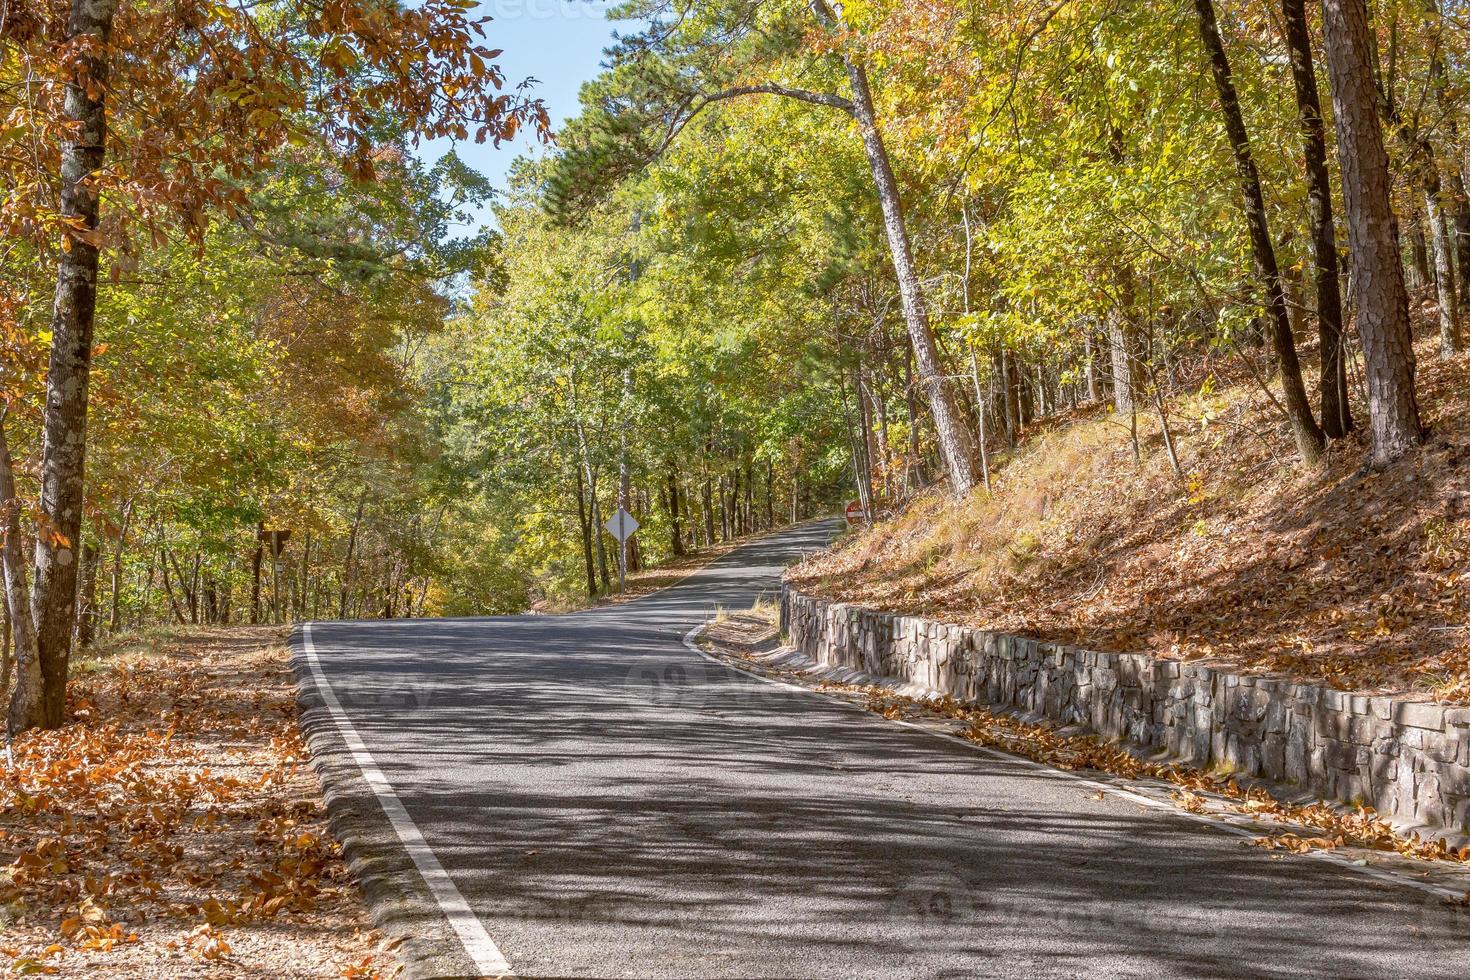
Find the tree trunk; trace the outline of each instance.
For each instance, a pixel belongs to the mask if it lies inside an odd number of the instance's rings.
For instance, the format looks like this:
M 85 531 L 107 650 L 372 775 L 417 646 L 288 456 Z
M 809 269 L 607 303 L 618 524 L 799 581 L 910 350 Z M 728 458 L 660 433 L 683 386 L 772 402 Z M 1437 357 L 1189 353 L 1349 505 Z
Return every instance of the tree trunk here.
M 855 374 L 860 412 L 860 419 L 865 444 L 864 448 L 869 470 L 871 485 L 871 473 L 878 469 L 880 482 L 882 478 L 882 446 L 878 434 L 877 411 L 869 392 L 869 385 L 860 367 Z
M 878 384 L 868 383 L 868 397 L 875 411 L 877 450 L 876 462 L 881 476 L 883 498 L 891 497 L 892 492 L 891 481 L 891 455 L 886 402 Z
M 310 590 L 310 559 L 313 541 L 311 532 L 308 528 L 304 533 L 302 555 L 300 565 L 300 584 L 294 599 L 297 620 L 307 620 L 308 601 Z
M 15 657 L 16 685 L 8 707 L 7 734 L 43 725 L 47 720 L 45 680 L 36 643 L 20 526 L 21 502 L 17 496 L 12 462 L 2 416 L 0 416 L 0 525 L 3 529 L 3 548 L 0 552 L 3 563 L 5 598 L 9 611 Z
M 753 468 L 751 462 L 747 461 L 745 465 L 745 501 L 744 508 L 746 533 L 750 534 L 755 532 L 756 519 Z
M 83 648 L 91 646 L 95 640 L 100 616 L 97 606 L 97 577 L 100 551 L 97 545 L 91 542 L 84 542 L 82 553 L 82 563 L 81 578 L 78 596 L 78 611 L 76 633 L 77 646 Z
M 676 471 L 671 464 L 667 473 L 668 502 L 670 518 L 670 534 L 671 554 L 675 557 L 681 557 L 685 554 L 685 550 L 681 526 L 679 503 L 679 489 Z
M 731 479 L 728 472 L 719 478 L 718 494 L 720 513 L 721 542 L 728 542 L 734 535 L 734 519 L 732 511 L 733 501 L 733 496 L 730 489 Z
M 1133 417 L 1136 413 L 1138 396 L 1141 389 L 1142 367 L 1137 331 L 1131 312 L 1133 285 L 1131 270 L 1121 266 L 1115 272 L 1114 277 L 1120 292 L 1107 316 L 1107 326 L 1111 366 L 1112 396 L 1117 417 Z
M 177 625 L 184 625 L 187 621 L 177 601 L 173 588 L 170 572 L 170 555 L 166 547 L 160 543 L 160 563 L 162 570 L 163 584 L 168 604 Z M 173 568 L 177 573 L 177 566 L 174 562 Z
M 1264 197 L 1257 168 L 1253 158 L 1230 67 L 1217 25 L 1213 0 L 1195 0 L 1202 42 L 1209 57 L 1227 133 L 1234 153 L 1252 247 L 1253 265 L 1265 291 L 1266 309 L 1283 389 L 1285 408 L 1299 454 L 1309 466 L 1320 458 L 1324 436 L 1313 415 L 1302 378 L 1273 243 L 1270 234 Z
M 976 415 L 979 426 L 978 439 L 977 439 L 981 463 L 981 472 L 983 485 L 987 493 L 992 492 L 986 430 L 986 400 L 982 391 L 976 351 L 972 342 L 970 346 L 971 374 L 976 404 Z
M 1290 55 L 1308 180 L 1309 218 L 1316 274 L 1315 285 L 1321 368 L 1320 401 L 1323 432 L 1332 439 L 1344 438 L 1353 427 L 1348 396 L 1339 267 L 1326 152 L 1325 131 L 1311 49 L 1305 0 L 1283 0 L 1286 41 Z
M 1470 277 L 1470 193 L 1461 174 L 1456 170 L 1452 176 L 1452 189 L 1456 202 L 1454 217 L 1455 248 L 1460 287 L 1458 295 L 1462 314 L 1470 305 L 1470 289 L 1465 286 L 1466 277 Z
M 1423 438 L 1414 383 L 1415 361 L 1400 255 L 1393 229 L 1389 170 L 1376 103 L 1373 45 L 1364 0 L 1323 0 L 1325 45 L 1330 74 L 1353 277 L 1357 301 L 1357 326 L 1364 353 L 1374 464 L 1381 466 L 1392 463 Z
M 1460 329 L 1455 278 L 1448 223 L 1440 198 L 1441 189 L 1439 177 L 1431 160 L 1424 163 L 1427 173 L 1424 184 L 1425 213 L 1430 227 L 1435 274 L 1436 293 L 1440 331 L 1440 350 L 1442 358 L 1450 358 L 1460 350 Z
M 611 592 L 611 582 L 608 565 L 606 543 L 604 539 L 602 514 L 597 494 L 596 472 L 589 472 L 588 482 L 591 501 L 592 525 L 599 574 L 603 592 Z
M 251 625 L 261 623 L 261 576 L 264 553 L 264 526 L 263 521 L 258 521 L 255 548 L 252 554 L 251 563 Z M 349 547 L 349 567 L 351 563 L 351 552 Z
M 744 518 L 742 504 L 741 470 L 737 461 L 730 477 L 730 487 L 729 504 L 731 536 L 737 538 L 745 534 Z
M 912 249 L 896 178 L 877 122 L 866 71 L 852 55 L 843 56 L 852 90 L 852 106 L 879 198 L 886 233 L 898 283 L 908 333 L 914 349 L 920 379 L 924 383 L 936 427 L 940 450 L 956 497 L 968 493 L 976 483 L 974 449 L 943 371 Z
M 765 484 L 766 494 L 766 527 L 768 531 L 774 529 L 774 470 L 773 463 L 768 456 L 767 463 Z
M 912 347 L 908 346 L 905 355 L 905 381 L 906 403 L 910 433 L 910 449 L 912 457 L 912 469 L 916 485 L 920 487 L 925 486 L 927 482 L 922 456 L 919 431 L 920 427 L 919 414 L 915 396 L 915 386 L 913 378 L 913 356 Z
M 13 633 L 8 601 L 0 594 L 0 703 L 9 697 L 12 681 L 14 676 Z M 3 588 L 3 570 L 0 570 L 0 588 Z
M 349 596 L 355 580 L 356 564 L 356 553 L 360 528 L 362 521 L 366 495 L 364 491 L 359 497 L 346 551 L 342 580 L 340 585 L 338 619 L 347 619 Z M 260 553 L 258 548 L 254 561 L 254 576 L 255 584 L 252 596 L 252 623 L 258 619 L 259 601 L 259 575 Z
M 1035 387 L 1030 381 L 1018 355 L 1013 352 L 1009 363 L 1015 390 L 1018 398 L 1020 430 L 1024 431 L 1037 417 Z
M 45 687 L 42 725 L 53 728 L 63 724 L 77 581 L 77 554 L 82 518 L 88 393 L 99 262 L 98 218 L 100 191 L 94 178 L 104 162 L 106 131 L 105 97 L 109 66 L 107 49 L 117 0 L 72 0 L 66 37 L 73 43 L 85 38 L 76 52 L 66 84 L 64 114 L 75 135 L 61 144 L 60 219 L 65 224 L 51 322 L 52 337 L 43 422 L 40 508 L 47 525 L 35 543 L 35 587 L 32 597 L 37 649 Z
M 112 559 L 110 590 L 110 611 L 108 628 L 109 634 L 116 634 L 121 628 L 121 607 L 120 598 L 122 579 L 122 563 L 125 546 L 133 512 L 133 501 L 129 500 L 123 507 L 122 521 Z
M 594 531 L 586 499 L 586 486 L 580 461 L 574 468 L 576 472 L 576 487 L 577 507 L 588 598 L 595 598 L 597 594 L 597 582 L 593 551 L 592 535 Z
M 1016 443 L 1015 424 L 1009 379 L 1008 358 L 1004 345 L 997 345 L 991 353 L 992 387 L 999 385 L 998 395 L 995 399 L 997 416 L 1008 447 L 1014 450 Z
M 169 568 L 172 567 L 174 579 L 184 595 L 184 609 L 189 609 L 189 616 L 185 618 L 179 608 L 175 608 L 175 614 L 181 626 L 186 620 L 197 624 L 197 613 L 195 599 L 187 578 L 175 557 L 167 547 L 162 548 L 162 559 L 164 566 L 164 576 L 165 586 L 169 591 L 170 601 L 173 602 L 173 594 L 169 582 Z
M 847 399 L 843 397 L 850 445 L 851 462 L 855 488 L 866 524 L 871 525 L 874 515 L 872 503 L 871 466 L 866 454 L 867 446 L 863 431 L 864 425 L 862 414 L 862 387 L 858 373 L 853 371 L 853 390 L 856 396 L 857 411 L 847 407 Z
M 1100 395 L 1097 380 L 1095 342 L 1092 324 L 1088 323 L 1084 332 L 1085 380 L 1085 390 L 1088 401 L 1094 403 L 1100 400 Z
M 1423 229 L 1423 222 L 1419 213 L 1416 209 L 1410 217 L 1410 231 L 1409 236 L 1410 246 L 1409 285 L 1416 290 L 1424 287 L 1432 278 L 1430 270 L 1427 244 Z
M 706 546 L 712 546 L 715 542 L 714 514 L 711 482 L 707 477 L 704 482 L 702 495 L 703 503 L 705 536 Z

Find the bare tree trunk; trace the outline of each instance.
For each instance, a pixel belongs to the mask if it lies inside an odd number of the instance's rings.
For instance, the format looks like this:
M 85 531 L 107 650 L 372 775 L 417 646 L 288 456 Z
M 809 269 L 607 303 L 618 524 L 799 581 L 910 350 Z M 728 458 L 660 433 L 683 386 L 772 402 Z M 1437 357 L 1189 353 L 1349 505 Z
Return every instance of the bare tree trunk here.
M 1414 381 L 1415 361 L 1400 254 L 1394 231 L 1388 163 L 1377 108 L 1372 37 L 1363 0 L 1323 0 L 1324 32 L 1330 73 L 1354 285 L 1357 301 L 1357 325 L 1364 353 L 1374 464 L 1381 466 L 1394 462 L 1423 438 Z
M 954 495 L 963 496 L 976 484 L 974 449 L 943 371 L 911 245 L 899 189 L 877 120 L 865 67 L 850 54 L 843 55 L 852 94 L 852 106 L 879 199 L 907 327 L 917 360 L 919 376 L 926 388 L 941 451 Z M 836 22 L 824 0 L 815 0 L 813 7 L 826 23 Z
M 264 522 L 258 520 L 255 546 L 251 560 L 251 616 L 250 621 L 252 625 L 261 623 L 261 575 L 264 556 Z
M 586 499 L 586 486 L 580 461 L 574 468 L 576 472 L 576 492 L 578 516 L 588 598 L 595 598 L 597 594 L 596 568 L 594 563 L 592 536 L 594 532 Z
M 81 580 L 78 595 L 78 612 L 76 634 L 77 647 L 83 648 L 91 646 L 95 639 L 100 616 L 97 606 L 97 577 L 100 551 L 97 545 L 89 541 L 83 544 Z
M 1325 130 L 1313 61 L 1304 0 L 1283 0 L 1286 39 L 1290 56 L 1308 180 L 1309 217 L 1316 274 L 1315 284 L 1321 367 L 1320 402 L 1323 431 L 1328 438 L 1341 439 L 1354 427 L 1348 398 L 1339 267 L 1326 154 Z
M 63 724 L 77 581 L 77 547 L 81 531 L 88 393 L 99 262 L 98 216 L 100 193 L 95 177 L 104 162 L 106 133 L 105 95 L 109 71 L 108 44 L 117 0 L 72 0 L 67 31 L 68 41 L 87 40 L 77 48 L 67 81 L 63 115 L 75 128 L 61 147 L 60 219 L 67 228 L 60 257 L 51 325 L 52 338 L 44 415 L 40 508 L 48 526 L 36 536 L 33 605 L 37 649 L 45 687 L 41 725 L 54 728 Z
M 1434 261 L 1436 293 L 1440 331 L 1440 352 L 1442 358 L 1450 358 L 1459 351 L 1461 346 L 1458 302 L 1456 296 L 1456 286 L 1448 223 L 1440 198 L 1440 182 L 1432 160 L 1424 162 L 1430 176 L 1426 178 L 1424 191 L 1425 211 L 1430 228 Z
M 359 495 L 353 522 L 349 534 L 339 598 L 338 619 L 347 619 L 349 595 L 356 578 L 356 553 L 365 504 L 366 492 Z M 254 564 L 255 570 L 256 592 L 252 603 L 258 614 L 258 590 L 260 553 L 258 548 Z
M 1451 358 L 1462 349 L 1459 299 L 1457 295 L 1453 236 L 1445 204 L 1437 156 L 1433 144 L 1421 128 L 1397 125 L 1398 135 L 1408 146 L 1410 158 L 1418 157 L 1427 218 L 1433 250 L 1440 331 L 1440 352 L 1442 358 Z M 1441 39 L 1436 37 L 1430 53 L 1429 83 L 1444 117 L 1445 128 L 1452 140 L 1458 136 L 1453 109 L 1448 104 L 1445 91 L 1445 64 L 1439 46 Z M 1458 201 L 1457 210 L 1464 211 L 1464 185 L 1456 166 L 1452 166 L 1452 188 Z M 1443 30 L 1443 22 L 1437 0 L 1425 0 L 1426 12 L 1440 22 L 1436 28 Z M 1392 98 L 1384 98 L 1384 106 L 1393 125 L 1400 122 Z M 1460 243 L 1461 258 L 1470 252 L 1470 246 Z
M 981 388 L 977 354 L 972 343 L 970 347 L 971 372 L 976 404 L 976 415 L 979 426 L 978 438 L 983 485 L 988 494 L 991 490 L 990 466 L 988 454 L 986 424 L 986 402 Z
M 300 585 L 294 598 L 297 620 L 307 620 L 307 615 L 310 581 L 310 559 L 313 542 L 311 531 L 309 529 L 304 532 L 303 548 L 300 566 Z
M 861 406 L 862 397 L 861 382 L 855 370 L 853 376 L 853 387 L 858 405 L 856 412 L 847 405 L 847 397 L 843 399 L 850 445 L 851 462 L 855 487 L 866 524 L 871 526 L 874 517 L 871 484 L 870 480 L 871 466 L 866 454 L 867 443 L 863 437 L 863 422 Z
M 1456 261 L 1459 274 L 1459 287 L 1458 297 L 1462 314 L 1470 305 L 1470 289 L 1465 286 L 1466 278 L 1470 276 L 1470 194 L 1459 168 L 1454 168 L 1451 177 L 1451 190 L 1456 203 L 1454 214 L 1454 230 Z
M 122 561 L 133 510 L 133 501 L 129 500 L 124 506 L 123 517 L 112 559 L 110 590 L 110 611 L 108 628 L 109 634 L 115 634 L 121 629 L 121 608 L 120 599 L 122 579 Z
M 1255 269 L 1264 289 L 1271 334 L 1283 388 L 1284 406 L 1298 451 L 1305 463 L 1310 465 L 1319 460 L 1325 437 L 1312 412 L 1301 374 L 1258 172 L 1252 153 L 1229 63 L 1217 25 L 1213 0 L 1195 0 L 1201 38 L 1209 57 L 1227 133 L 1234 153 L 1252 247 Z
M 711 481 L 706 477 L 703 486 L 702 498 L 703 502 L 703 511 L 706 547 L 711 546 L 715 543 L 714 514 Z
M 611 586 L 606 545 L 603 534 L 603 525 L 602 514 L 597 492 L 596 472 L 592 471 L 589 478 L 589 487 L 591 500 L 592 528 L 600 579 L 603 592 L 611 592 Z
M 667 474 L 667 481 L 668 503 L 670 518 L 670 534 L 671 554 L 675 557 L 682 557 L 685 553 L 685 549 L 681 524 L 679 500 L 679 487 L 675 468 L 670 464 Z
M 747 534 L 754 533 L 756 529 L 757 519 L 755 503 L 753 468 L 751 461 L 747 460 L 745 464 L 745 525 Z
M 875 410 L 877 449 L 878 455 L 876 460 L 882 481 L 882 496 L 886 498 L 891 497 L 892 491 L 891 453 L 886 402 L 878 384 L 870 382 L 868 386 L 868 396 Z
M 174 592 L 170 575 L 170 562 L 171 556 L 165 546 L 160 541 L 160 562 L 162 569 L 163 584 L 168 604 L 177 625 L 183 625 L 187 621 L 178 603 Z M 177 564 L 174 562 L 174 568 L 177 573 Z
M 0 598 L 0 702 L 6 701 L 9 697 L 14 674 L 13 639 L 13 631 L 8 600 Z M 0 580 L 2 586 L 4 580 Z
M 1423 220 L 1416 208 L 1410 216 L 1409 240 L 1410 244 L 1410 264 L 1408 268 L 1409 276 L 1408 283 L 1410 287 L 1416 290 L 1424 287 L 1432 278 L 1429 264 L 1427 243 L 1423 230 Z
M 915 483 L 921 487 L 927 484 L 927 480 L 921 450 L 919 431 L 920 425 L 918 408 L 916 402 L 912 368 L 913 362 L 912 349 L 910 345 L 905 351 L 905 381 L 906 403 L 910 433 L 910 450 L 912 457 L 912 468 Z
M 766 459 L 764 480 L 765 488 L 764 506 L 765 516 L 765 530 L 770 531 L 777 527 L 775 468 L 772 459 Z
M 164 546 L 163 551 L 164 576 L 165 586 L 169 591 L 170 601 L 174 602 L 172 590 L 169 584 L 169 568 L 172 567 L 175 580 L 184 596 L 184 608 L 189 610 L 188 622 L 197 623 L 197 608 L 194 594 L 191 589 L 188 578 L 183 571 L 176 558 L 168 548 Z M 186 621 L 180 608 L 176 606 L 174 612 L 181 625 Z
M 1088 401 L 1094 403 L 1100 400 L 1100 395 L 1097 380 L 1097 374 L 1095 362 L 1096 358 L 1093 324 L 1088 323 L 1084 332 L 1085 380 L 1085 390 Z
M 13 465 L 1 413 L 0 415 L 0 526 L 3 530 L 3 573 L 6 599 L 13 636 L 16 676 L 16 685 L 8 707 L 7 732 L 13 733 L 42 725 L 47 720 L 45 680 L 36 643 L 20 528 L 21 503 L 16 492 Z
M 1132 416 L 1138 408 L 1138 398 L 1144 376 L 1144 366 L 1138 340 L 1138 328 L 1133 321 L 1133 272 L 1124 265 L 1114 269 L 1113 278 L 1119 292 L 1107 317 L 1108 356 L 1113 364 L 1113 411 L 1121 416 Z

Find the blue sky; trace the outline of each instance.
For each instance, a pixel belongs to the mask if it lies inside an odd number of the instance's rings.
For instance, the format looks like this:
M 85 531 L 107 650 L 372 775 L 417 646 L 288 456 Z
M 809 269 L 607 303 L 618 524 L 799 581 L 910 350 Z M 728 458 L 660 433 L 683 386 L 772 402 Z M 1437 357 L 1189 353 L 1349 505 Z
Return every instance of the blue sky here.
M 634 25 L 611 22 L 604 17 L 612 5 L 606 0 L 482 0 L 478 11 L 495 19 L 487 28 L 488 44 L 505 52 L 497 60 L 505 74 L 508 88 L 529 77 L 538 80 L 531 93 L 546 101 L 555 125 L 576 114 L 579 87 L 599 72 L 605 48 L 611 43 L 614 29 L 619 26 L 627 34 Z M 515 157 L 535 147 L 535 139 L 522 137 L 497 149 L 490 144 L 461 143 L 456 146 L 462 159 L 503 189 L 507 172 Z M 446 139 L 427 143 L 420 151 L 425 161 L 434 162 L 453 145 Z M 480 222 L 491 223 L 488 210 L 481 213 Z

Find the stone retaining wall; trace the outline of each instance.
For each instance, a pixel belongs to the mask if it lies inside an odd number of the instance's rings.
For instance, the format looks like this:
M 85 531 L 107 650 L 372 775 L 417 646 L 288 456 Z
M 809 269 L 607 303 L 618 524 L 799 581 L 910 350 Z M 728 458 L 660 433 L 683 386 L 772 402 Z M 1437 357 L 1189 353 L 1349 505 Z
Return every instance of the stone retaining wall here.
M 1360 695 L 1285 679 L 1235 674 L 1209 663 L 1168 661 L 1145 654 L 1104 653 L 837 603 L 799 594 L 788 585 L 782 589 L 781 625 L 793 646 L 816 661 L 925 686 L 958 699 L 1018 710 L 1062 724 L 1081 724 L 1104 736 L 1124 739 L 1199 767 L 1228 765 L 1241 774 L 1296 786 L 1326 799 L 1373 804 L 1380 814 L 1401 824 L 1470 832 L 1470 709 Z

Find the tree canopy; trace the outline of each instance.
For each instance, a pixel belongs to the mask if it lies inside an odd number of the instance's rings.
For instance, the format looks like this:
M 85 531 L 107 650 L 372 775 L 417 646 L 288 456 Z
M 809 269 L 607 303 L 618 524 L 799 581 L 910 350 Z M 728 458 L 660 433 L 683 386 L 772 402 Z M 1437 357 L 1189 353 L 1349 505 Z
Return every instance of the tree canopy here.
M 628 27 L 548 152 L 521 160 L 502 194 L 451 155 L 429 167 L 416 150 L 424 138 L 499 140 L 550 126 L 545 107 L 496 68 L 493 30 L 467 0 L 249 4 L 59 0 L 15 8 L 0 21 L 0 205 L 7 603 L 17 679 L 11 726 L 58 723 L 71 644 L 155 623 L 511 612 L 583 601 L 612 589 L 620 560 L 601 524 L 623 506 L 642 523 L 627 560 L 636 569 L 859 500 L 872 520 L 941 481 L 955 494 L 989 492 L 992 467 L 1029 434 L 1074 411 L 1104 411 L 1141 457 L 1140 420 L 1153 419 L 1170 454 L 1170 399 L 1226 376 L 1251 379 L 1278 411 L 1279 427 L 1260 436 L 1307 467 L 1327 448 L 1360 444 L 1369 464 L 1390 468 L 1421 439 L 1409 297 L 1433 305 L 1440 354 L 1459 356 L 1470 243 L 1463 94 L 1470 46 L 1463 5 L 1412 0 L 1209 0 L 1163 5 L 1125 0 L 626 0 L 614 12 Z M 455 229 L 490 201 L 496 230 L 465 236 Z

